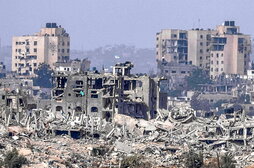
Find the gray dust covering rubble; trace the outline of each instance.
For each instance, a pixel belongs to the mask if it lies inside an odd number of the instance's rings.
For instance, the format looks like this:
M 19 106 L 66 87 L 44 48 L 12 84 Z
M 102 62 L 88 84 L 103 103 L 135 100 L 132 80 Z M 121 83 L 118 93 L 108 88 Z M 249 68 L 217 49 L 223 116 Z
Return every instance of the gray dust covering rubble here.
M 29 160 L 29 164 L 23 167 L 35 167 L 39 168 L 54 167 L 120 167 L 125 156 L 133 156 L 142 155 L 142 162 L 149 163 L 151 167 L 184 167 L 184 154 L 191 150 L 202 152 L 206 160 L 216 157 L 218 153 L 233 152 L 237 167 L 244 167 L 254 164 L 253 139 L 254 120 L 246 115 L 244 110 L 240 108 L 226 109 L 222 115 L 209 118 L 198 117 L 195 110 L 185 105 L 180 105 L 167 110 L 167 96 L 159 87 L 164 78 L 152 78 L 148 76 L 136 76 L 129 73 L 134 64 L 127 62 L 114 65 L 113 73 L 86 72 L 70 74 L 62 72 L 57 72 L 54 79 L 55 85 L 51 92 L 51 100 L 44 100 L 40 98 L 39 94 L 33 86 L 29 86 L 29 80 L 21 85 L 21 80 L 11 81 L 18 86 L 12 88 L 7 79 L 2 79 L 1 83 L 0 98 L 1 123 L 0 128 L 0 157 L 4 156 L 5 152 L 15 148 Z

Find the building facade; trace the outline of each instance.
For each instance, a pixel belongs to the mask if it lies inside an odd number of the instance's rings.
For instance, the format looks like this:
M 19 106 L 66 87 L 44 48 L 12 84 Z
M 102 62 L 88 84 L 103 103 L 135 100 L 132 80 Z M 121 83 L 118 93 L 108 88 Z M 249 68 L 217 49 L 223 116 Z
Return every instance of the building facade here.
M 54 70 L 59 73 L 61 72 L 63 73 L 67 73 L 72 74 L 85 72 L 90 70 L 90 68 L 91 60 L 90 62 L 87 58 L 82 60 L 77 59 L 73 60 L 69 60 L 68 62 L 58 62 L 54 64 L 54 68 L 55 68 Z
M 217 26 L 217 31 L 216 35 L 212 35 L 212 40 L 210 58 L 210 74 L 211 78 L 215 78 L 222 74 L 237 74 L 242 75 L 247 74 L 247 71 L 250 67 L 251 42 L 251 38 L 249 35 L 245 35 L 241 33 L 240 34 L 240 30 L 239 26 L 235 26 L 235 22 L 233 21 L 225 21 L 223 25 Z
M 177 66 L 177 64 L 187 64 L 194 65 L 198 67 L 208 71 L 210 74 L 211 78 L 215 78 L 222 74 L 231 74 L 246 75 L 248 69 L 250 69 L 251 40 L 251 36 L 240 33 L 240 27 L 235 25 L 235 21 L 225 21 L 223 25 L 217 26 L 216 30 L 206 29 L 208 30 L 198 29 L 187 30 L 171 29 L 164 29 L 160 32 L 156 34 L 156 56 L 158 67 L 159 72 L 164 72 L 160 68 L 160 62 L 165 62 L 174 63 L 171 65 Z
M 165 29 L 156 34 L 156 59 L 160 61 L 162 61 L 164 60 L 168 62 L 181 63 L 186 64 L 187 62 L 188 47 L 187 36 L 187 31 L 183 30 L 173 29 Z
M 20 75 L 34 75 L 34 70 L 42 63 L 48 64 L 53 68 L 54 63 L 59 62 L 65 62 L 69 60 L 70 54 L 70 38 L 68 33 L 66 33 L 65 29 L 55 23 L 47 23 L 45 28 L 42 28 L 39 33 L 32 35 L 28 35 L 13 37 L 12 42 L 12 71 Z
M 68 117 L 75 117 L 84 115 L 84 119 L 91 122 L 100 124 L 101 119 L 105 119 L 108 121 L 112 121 L 115 114 L 123 114 L 139 118 L 143 118 L 148 120 L 156 117 L 161 108 L 166 108 L 167 96 L 159 88 L 161 79 L 157 78 L 151 78 L 148 76 L 135 76 L 131 74 L 131 69 L 134 65 L 129 62 L 115 64 L 113 68 L 113 73 L 101 73 L 89 72 L 72 74 L 66 73 L 55 73 L 55 86 L 52 90 L 52 113 L 56 115 L 62 115 Z
M 157 62 L 158 70 L 158 75 L 166 77 L 168 81 L 168 88 L 169 90 L 173 90 L 182 89 L 186 87 L 186 83 L 185 78 L 191 74 L 191 73 L 195 68 L 195 66 L 188 64 L 179 64 L 171 62 L 163 61 L 159 61 Z
M 209 71 L 210 67 L 210 55 L 211 39 L 211 35 L 216 33 L 214 31 L 210 29 L 207 30 L 199 29 L 188 30 L 188 63 Z

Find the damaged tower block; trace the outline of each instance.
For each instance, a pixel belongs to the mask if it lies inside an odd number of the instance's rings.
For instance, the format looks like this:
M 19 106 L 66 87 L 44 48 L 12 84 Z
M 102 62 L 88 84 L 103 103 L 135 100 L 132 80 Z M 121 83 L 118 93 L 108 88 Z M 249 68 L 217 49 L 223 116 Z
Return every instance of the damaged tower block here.
M 166 94 L 160 94 L 160 79 L 156 78 L 154 79 L 148 76 L 136 76 L 131 74 L 131 69 L 134 65 L 130 62 L 126 62 L 124 63 L 116 64 L 113 69 L 113 73 L 102 73 L 88 72 L 72 74 L 60 73 L 56 73 L 54 79 L 55 86 L 52 90 L 52 111 L 55 117 L 70 120 L 80 121 L 80 124 L 86 126 L 86 128 L 90 127 L 100 130 L 102 118 L 109 122 L 113 121 L 114 114 L 123 114 L 138 118 L 142 118 L 147 120 L 155 118 L 157 115 L 160 107 L 166 107 L 167 100 L 166 98 Z

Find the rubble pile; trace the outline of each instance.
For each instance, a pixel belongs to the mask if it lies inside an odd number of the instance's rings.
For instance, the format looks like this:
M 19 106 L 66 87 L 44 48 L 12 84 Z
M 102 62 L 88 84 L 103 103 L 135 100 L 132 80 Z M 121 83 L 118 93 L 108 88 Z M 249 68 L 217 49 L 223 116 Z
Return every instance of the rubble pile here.
M 216 162 L 217 156 L 227 153 L 232 153 L 237 167 L 251 167 L 254 163 L 254 138 L 254 119 L 247 116 L 242 108 L 227 108 L 218 115 L 213 115 L 208 118 L 198 117 L 195 110 L 186 104 L 177 105 L 168 107 L 167 93 L 162 92 L 160 85 L 163 85 L 164 80 L 160 78 L 152 78 L 148 76 L 135 76 L 130 73 L 133 64 L 129 62 L 116 64 L 112 73 L 85 72 L 70 74 L 59 71 L 55 76 L 55 86 L 51 91 L 51 100 L 33 96 L 34 88 L 24 89 L 23 85 L 14 89 L 10 88 L 6 80 L 6 85 L 0 91 L 0 160 L 5 157 L 6 152 L 16 149 L 29 160 L 29 164 L 25 167 L 62 167 L 78 167 L 120 167 L 127 162 L 142 162 L 143 167 L 185 167 L 186 154 L 191 151 L 202 153 L 205 163 Z
M 0 152 L 2 157 L 6 151 L 12 150 L 14 148 L 18 149 L 19 153 L 25 156 L 31 163 L 25 167 L 113 167 L 117 167 L 125 156 L 141 155 L 145 158 L 141 161 L 149 163 L 155 167 L 172 167 L 170 166 L 184 167 L 184 154 L 190 150 L 201 151 L 206 159 L 216 157 L 217 153 L 224 153 L 229 152 L 234 153 L 234 158 L 237 162 L 237 167 L 246 167 L 254 164 L 253 140 L 252 130 L 254 129 L 253 120 L 245 116 L 243 112 L 238 111 L 233 113 L 227 113 L 220 116 L 222 117 L 208 119 L 195 117 L 193 109 L 183 109 L 179 114 L 175 108 L 168 112 L 168 117 L 165 117 L 165 113 L 156 119 L 150 120 L 138 119 L 128 116 L 120 114 L 115 114 L 113 122 L 109 122 L 103 121 L 100 131 L 96 130 L 93 132 L 80 123 L 69 120 L 57 120 L 48 116 L 37 119 L 45 125 L 44 129 L 33 129 L 36 127 L 12 126 L 1 126 Z M 79 132 L 79 136 L 72 135 L 71 131 Z M 175 116 L 173 122 L 170 116 Z M 181 112 L 186 111 L 186 113 Z

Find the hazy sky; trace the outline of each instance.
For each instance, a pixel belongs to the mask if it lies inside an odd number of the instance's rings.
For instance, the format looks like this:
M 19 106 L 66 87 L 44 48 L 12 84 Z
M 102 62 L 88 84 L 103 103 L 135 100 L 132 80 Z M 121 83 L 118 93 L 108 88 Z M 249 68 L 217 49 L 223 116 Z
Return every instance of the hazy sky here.
M 142 47 L 151 48 L 155 46 L 155 33 L 165 28 L 173 28 L 190 29 L 194 27 L 212 28 L 226 20 L 235 20 L 237 25 L 241 25 L 241 32 L 248 34 L 254 35 L 254 0 L 0 0 L 0 37 L 3 45 L 10 45 L 12 36 L 28 34 L 32 34 L 39 31 L 40 27 L 44 26 L 46 22 L 56 22 L 64 27 L 71 36 L 71 49 L 91 49 L 109 44 L 125 44 L 134 45 L 138 47 Z M 198 21 L 200 18 L 200 25 Z

